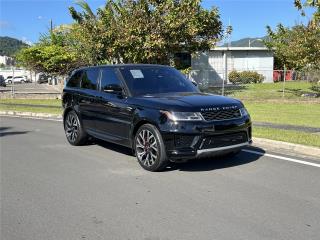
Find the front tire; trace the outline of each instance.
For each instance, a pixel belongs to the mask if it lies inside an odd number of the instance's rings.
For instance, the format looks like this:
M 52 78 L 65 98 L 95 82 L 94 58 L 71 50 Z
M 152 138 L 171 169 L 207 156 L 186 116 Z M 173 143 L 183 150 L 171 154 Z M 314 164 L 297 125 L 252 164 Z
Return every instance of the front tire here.
M 68 112 L 64 120 L 64 126 L 65 132 L 68 142 L 72 145 L 77 146 L 82 145 L 87 141 L 88 137 L 86 133 L 83 128 L 81 121 L 80 121 L 78 116 L 74 110 Z
M 169 162 L 166 153 L 165 148 L 162 137 L 158 129 L 154 126 L 150 124 L 145 124 L 140 127 L 137 132 L 135 136 L 134 143 L 134 148 L 137 159 L 142 168 L 146 170 L 154 172 L 163 170 L 167 166 Z

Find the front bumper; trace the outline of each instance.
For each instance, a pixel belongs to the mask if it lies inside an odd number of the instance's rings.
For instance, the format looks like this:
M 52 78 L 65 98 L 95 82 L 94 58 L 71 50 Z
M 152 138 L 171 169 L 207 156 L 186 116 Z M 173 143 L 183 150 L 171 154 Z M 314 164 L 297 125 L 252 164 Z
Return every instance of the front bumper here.
M 165 144 L 167 155 L 171 161 L 182 161 L 198 157 L 210 155 L 218 155 L 239 150 L 252 143 L 252 125 L 249 117 L 244 117 L 244 118 L 233 120 L 210 122 L 188 122 L 168 123 L 163 130 L 161 129 L 162 136 Z

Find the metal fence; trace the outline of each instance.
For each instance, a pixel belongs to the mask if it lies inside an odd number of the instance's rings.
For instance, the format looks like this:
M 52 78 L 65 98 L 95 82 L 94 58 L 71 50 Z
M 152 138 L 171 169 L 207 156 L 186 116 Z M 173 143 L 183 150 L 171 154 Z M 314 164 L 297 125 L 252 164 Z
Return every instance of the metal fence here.
M 247 69 L 236 70 L 237 72 L 250 71 L 256 72 L 264 76 L 263 82 L 268 83 L 277 82 L 286 80 L 287 81 L 297 81 L 320 82 L 320 71 L 306 71 L 284 70 L 271 70 L 257 69 L 253 70 Z M 188 78 L 196 81 L 199 85 L 208 86 L 208 87 L 220 85 L 224 82 L 226 84 L 230 84 L 229 77 L 229 73 L 235 70 L 228 70 L 227 73 L 222 70 L 214 70 L 210 69 L 210 70 L 205 69 L 203 70 L 191 70 L 187 75 Z
M 205 92 L 211 92 L 216 94 L 236 96 L 238 95 L 236 93 L 240 91 L 244 92 L 245 89 L 255 89 L 256 93 L 261 89 L 266 89 L 265 91 L 260 93 L 265 95 L 269 94 L 270 98 L 277 97 L 302 97 L 303 99 L 307 98 L 320 99 L 320 71 L 305 71 L 283 70 L 251 70 L 263 75 L 263 83 L 270 83 L 260 87 L 256 87 L 241 83 L 234 84 L 230 82 L 228 76 L 231 71 L 229 71 L 227 76 L 223 71 L 218 71 L 209 69 L 211 70 L 193 70 L 186 76 L 190 79 L 196 82 L 201 90 Z

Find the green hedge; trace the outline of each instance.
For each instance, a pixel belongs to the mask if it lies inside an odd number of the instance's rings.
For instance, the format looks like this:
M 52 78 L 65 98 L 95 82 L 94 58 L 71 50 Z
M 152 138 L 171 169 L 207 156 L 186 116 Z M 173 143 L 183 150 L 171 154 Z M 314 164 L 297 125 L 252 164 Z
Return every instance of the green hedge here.
M 263 82 L 264 78 L 264 76 L 254 71 L 244 71 L 240 72 L 233 70 L 235 71 L 231 71 L 228 76 L 230 82 L 234 84 L 246 84 L 255 83 L 259 83 Z

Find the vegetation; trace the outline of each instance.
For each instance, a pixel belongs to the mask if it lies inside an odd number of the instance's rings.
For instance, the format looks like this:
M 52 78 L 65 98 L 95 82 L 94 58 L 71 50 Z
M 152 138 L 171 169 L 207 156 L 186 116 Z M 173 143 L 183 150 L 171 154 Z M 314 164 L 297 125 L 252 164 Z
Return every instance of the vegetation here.
M 268 47 L 274 51 L 275 55 L 275 68 L 280 69 L 284 66 L 290 69 L 294 69 L 298 70 L 305 69 L 320 69 L 320 2 L 317 0 L 307 0 L 304 4 L 299 0 L 295 0 L 295 6 L 303 13 L 303 6 L 311 7 L 315 9 L 312 19 L 306 25 L 302 24 L 298 24 L 292 27 L 286 27 L 281 24 L 280 23 L 274 31 L 268 25 L 267 30 L 269 38 L 265 43 Z
M 61 107 L 62 106 L 61 101 L 62 100 L 56 99 L 0 99 L 0 104 L 18 104 L 35 105 L 39 105 L 52 106 Z
M 230 82 L 234 84 L 245 84 L 258 83 L 262 83 L 264 79 L 264 76 L 254 71 L 245 71 L 239 72 L 235 70 L 233 71 L 231 71 L 228 76 Z
M 308 103 L 295 103 L 293 104 L 289 102 L 285 103 L 279 102 L 257 102 L 245 101 L 244 103 L 250 114 L 253 121 L 260 122 L 265 122 L 270 123 L 291 125 L 311 127 L 315 127 L 320 128 L 320 123 L 319 119 L 320 113 L 319 103 L 312 102 Z
M 315 85 L 309 82 L 303 81 L 287 81 L 284 86 L 282 82 L 274 83 L 249 84 L 237 86 L 229 86 L 225 88 L 225 94 L 231 97 L 233 97 L 249 102 L 272 102 L 285 103 L 308 102 L 320 102 L 319 95 L 320 97 L 320 90 L 319 85 Z M 211 87 L 207 91 L 217 94 L 221 94 L 221 87 L 217 88 Z M 313 98 L 303 97 L 302 94 L 317 94 L 319 98 Z M 283 93 L 283 88 L 284 87 L 284 96 Z
M 1 35 L 0 40 L 0 55 L 3 56 L 8 56 L 12 57 L 16 54 L 15 53 L 24 48 L 28 47 L 28 45 L 20 40 L 14 38 L 8 37 L 2 37 Z
M 277 129 L 262 127 L 254 127 L 253 130 L 253 135 L 254 137 L 258 137 L 281 141 L 293 143 L 307 145 L 316 147 L 320 147 L 320 135 L 298 131 L 290 130 Z
M 61 115 L 62 114 L 61 101 L 62 100 L 48 99 L 0 99 L 0 111 L 15 111 L 24 112 L 45 113 Z
M 222 24 L 217 8 L 205 9 L 201 6 L 201 0 L 168 0 L 164 1 L 148 0 L 139 0 L 135 1 L 125 0 L 107 0 L 105 6 L 98 9 L 96 15 L 84 0 L 78 0 L 77 5 L 81 7 L 81 11 L 77 11 L 73 6 L 69 8 L 70 13 L 75 22 L 68 26 L 60 26 L 41 38 L 39 43 L 26 50 L 21 51 L 18 57 L 19 62 L 26 67 L 33 70 L 46 72 L 52 74 L 65 74 L 71 69 L 82 66 L 110 63 L 153 63 L 175 65 L 174 57 L 175 53 L 186 52 L 193 53 L 207 50 L 214 46 L 223 36 Z

